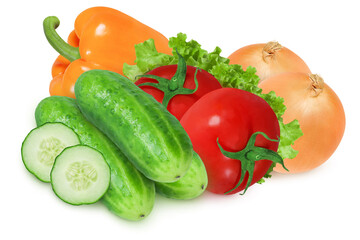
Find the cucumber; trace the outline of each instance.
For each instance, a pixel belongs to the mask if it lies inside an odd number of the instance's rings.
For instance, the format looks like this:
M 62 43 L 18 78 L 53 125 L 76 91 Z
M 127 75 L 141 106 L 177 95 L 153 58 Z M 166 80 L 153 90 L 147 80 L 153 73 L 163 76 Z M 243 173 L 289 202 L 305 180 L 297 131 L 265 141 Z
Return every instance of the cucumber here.
M 155 188 L 154 183 L 142 175 L 112 142 L 83 116 L 74 99 L 60 96 L 53 96 L 43 99 L 38 105 L 35 112 L 36 124 L 41 125 L 47 122 L 62 122 L 73 129 L 78 135 L 82 144 L 92 147 L 102 153 L 105 159 L 109 165 L 111 170 L 111 178 L 110 185 L 108 190 L 101 201 L 115 214 L 125 219 L 132 220 L 140 220 L 149 215 L 153 207 L 155 199 Z
M 207 186 L 208 182 L 207 173 L 204 164 L 199 156 L 196 152 L 193 152 L 193 159 L 190 168 L 187 172 L 182 178 L 175 182 L 171 183 L 163 183 L 155 182 L 155 187 L 157 192 L 162 195 L 169 198 L 185 200 L 186 199 L 192 199 L 197 197 L 201 195 L 205 190 Z
M 105 193 L 109 187 L 110 179 L 110 169 L 102 154 L 98 151 L 90 147 L 83 145 L 75 145 L 77 146 L 66 147 L 56 158 L 51 173 L 51 183 L 54 193 L 62 200 L 67 203 L 74 205 L 91 204 L 97 202 Z
M 79 106 L 85 117 L 108 136 L 121 150 L 136 167 L 140 171 L 148 178 L 157 182 L 175 182 L 184 175 L 189 168 L 192 158 L 192 145 L 190 139 L 178 120 L 168 112 L 166 108 L 158 102 L 151 96 L 139 88 L 128 79 L 117 73 L 104 70 L 91 70 L 82 74 L 75 83 L 75 95 Z
M 21 151 L 22 159 L 25 166 L 28 171 L 34 175 L 40 180 L 44 182 L 50 182 L 50 173 L 53 166 L 54 161 L 57 155 L 66 147 L 79 144 L 80 142 L 78 135 L 71 129 L 62 123 L 47 123 L 30 131 L 30 132 L 26 137 L 22 144 Z

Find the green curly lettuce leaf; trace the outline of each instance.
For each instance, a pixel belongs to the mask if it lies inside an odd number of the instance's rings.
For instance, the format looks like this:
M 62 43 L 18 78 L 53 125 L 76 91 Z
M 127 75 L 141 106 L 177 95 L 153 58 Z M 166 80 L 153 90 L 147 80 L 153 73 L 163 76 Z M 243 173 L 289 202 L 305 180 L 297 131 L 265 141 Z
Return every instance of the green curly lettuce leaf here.
M 154 41 L 150 39 L 135 46 L 136 56 L 135 65 L 124 64 L 123 74 L 133 81 L 135 81 L 137 75 L 141 75 L 157 67 L 167 65 L 177 64 L 178 58 L 175 49 L 183 56 L 187 64 L 196 67 L 206 70 L 216 78 L 220 82 L 223 87 L 227 87 L 236 88 L 248 91 L 261 97 L 269 104 L 274 111 L 279 121 L 280 129 L 280 140 L 278 152 L 283 159 L 287 158 L 294 159 L 298 152 L 292 148 L 294 141 L 303 135 L 297 120 L 284 124 L 282 117 L 286 109 L 284 103 L 284 99 L 276 95 L 273 91 L 266 94 L 262 93 L 262 89 L 258 87 L 259 78 L 256 74 L 256 69 L 253 67 L 249 67 L 244 71 L 240 65 L 235 64 L 229 65 L 229 59 L 220 56 L 221 50 L 218 46 L 211 52 L 202 49 L 200 44 L 194 40 L 187 41 L 187 35 L 180 32 L 177 36 L 169 39 L 169 45 L 173 50 L 173 56 L 157 52 Z M 271 177 L 270 172 L 273 170 L 274 164 L 263 178 Z M 263 183 L 263 179 L 258 182 Z

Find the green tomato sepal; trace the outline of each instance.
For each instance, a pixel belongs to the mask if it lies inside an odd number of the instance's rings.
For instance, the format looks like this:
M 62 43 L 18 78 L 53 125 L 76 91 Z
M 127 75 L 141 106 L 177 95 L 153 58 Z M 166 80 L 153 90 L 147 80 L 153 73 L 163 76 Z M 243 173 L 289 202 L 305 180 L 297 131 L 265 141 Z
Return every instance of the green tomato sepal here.
M 187 95 L 192 94 L 196 92 L 198 88 L 198 82 L 196 76 L 199 68 L 197 68 L 194 75 L 195 89 L 191 89 L 185 88 L 183 86 L 185 82 L 187 69 L 186 61 L 179 53 L 175 48 L 177 54 L 179 58 L 176 72 L 173 77 L 169 81 L 169 79 L 164 78 L 154 75 L 149 74 L 141 75 L 136 76 L 136 78 L 143 77 L 150 78 L 154 79 L 158 81 L 158 83 L 152 83 L 148 82 L 137 85 L 140 86 L 150 86 L 154 87 L 158 89 L 164 93 L 162 104 L 167 108 L 169 102 L 175 95 L 182 94 Z
M 264 148 L 255 146 L 255 142 L 257 135 L 261 134 L 264 138 L 270 141 L 277 142 L 281 141 L 278 139 L 272 139 L 267 136 L 264 132 L 254 132 L 251 136 L 246 146 L 243 150 L 236 152 L 231 152 L 225 151 L 219 143 L 219 139 L 217 139 L 217 143 L 219 147 L 222 154 L 227 157 L 233 159 L 240 160 L 241 164 L 241 175 L 240 179 L 235 187 L 228 191 L 223 194 L 228 194 L 240 186 L 244 178 L 247 171 L 249 175 L 247 183 L 243 193 L 239 195 L 244 195 L 251 183 L 253 176 L 255 166 L 255 162 L 261 160 L 269 160 L 275 163 L 280 163 L 287 172 L 288 170 L 284 165 L 282 157 L 276 152 L 269 149 Z

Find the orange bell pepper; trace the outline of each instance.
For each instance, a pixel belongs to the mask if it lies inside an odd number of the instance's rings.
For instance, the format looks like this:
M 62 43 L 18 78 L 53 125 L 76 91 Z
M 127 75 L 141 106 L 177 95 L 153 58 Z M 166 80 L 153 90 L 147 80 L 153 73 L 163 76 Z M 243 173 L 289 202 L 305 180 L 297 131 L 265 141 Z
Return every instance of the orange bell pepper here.
M 50 95 L 60 95 L 75 98 L 74 89 L 74 85 L 77 79 L 82 73 L 91 69 L 101 69 L 113 71 L 122 74 L 123 63 L 133 64 L 136 58 L 135 53 L 135 45 L 151 38 L 154 40 L 156 48 L 162 53 L 171 54 L 172 50 L 168 45 L 168 39 L 160 33 L 129 16 L 115 9 L 104 7 L 94 7 L 86 10 L 79 14 L 75 21 L 75 34 L 79 40 L 77 48 L 76 44 L 67 43 L 57 34 L 55 30 L 59 25 L 59 21 L 57 17 L 47 17 L 44 21 L 44 32 L 49 42 L 53 47 L 63 57 L 58 57 L 54 64 L 52 69 L 53 79 L 50 85 Z

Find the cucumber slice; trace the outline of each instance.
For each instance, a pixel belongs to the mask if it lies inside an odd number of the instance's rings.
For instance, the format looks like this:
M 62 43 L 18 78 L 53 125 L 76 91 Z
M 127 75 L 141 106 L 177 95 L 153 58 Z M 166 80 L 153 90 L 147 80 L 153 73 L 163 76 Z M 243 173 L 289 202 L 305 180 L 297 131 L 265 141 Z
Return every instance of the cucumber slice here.
M 83 145 L 69 147 L 64 149 L 59 156 L 56 157 L 50 176 L 51 176 L 51 185 L 56 195 L 65 202 L 74 205 L 89 204 L 97 202 L 106 192 L 110 183 L 110 168 L 101 153 L 93 148 Z
M 81 144 L 77 134 L 73 130 L 62 123 L 46 123 L 38 127 L 32 130 L 26 137 L 22 144 L 21 151 L 22 159 L 24 164 L 28 171 L 34 175 L 40 180 L 44 182 L 50 182 L 50 174 L 55 158 L 65 147 Z

